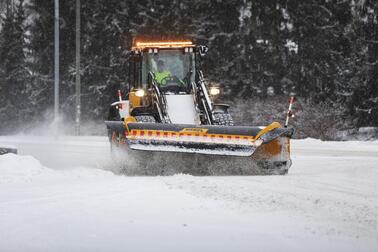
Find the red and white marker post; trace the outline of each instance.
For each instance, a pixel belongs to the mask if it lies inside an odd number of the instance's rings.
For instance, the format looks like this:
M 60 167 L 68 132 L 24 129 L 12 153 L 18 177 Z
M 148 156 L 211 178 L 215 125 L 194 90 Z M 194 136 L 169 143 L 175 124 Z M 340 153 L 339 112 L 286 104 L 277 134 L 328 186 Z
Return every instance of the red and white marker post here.
M 119 110 L 123 109 L 122 108 L 122 95 L 121 90 L 119 90 L 117 91 L 118 95 L 119 101 L 120 102 L 118 106 Z
M 287 127 L 289 122 L 289 119 L 293 117 L 294 117 L 294 113 L 292 111 L 292 107 L 295 100 L 295 97 L 293 96 L 291 96 L 289 102 L 289 107 L 287 112 L 286 119 L 284 127 Z

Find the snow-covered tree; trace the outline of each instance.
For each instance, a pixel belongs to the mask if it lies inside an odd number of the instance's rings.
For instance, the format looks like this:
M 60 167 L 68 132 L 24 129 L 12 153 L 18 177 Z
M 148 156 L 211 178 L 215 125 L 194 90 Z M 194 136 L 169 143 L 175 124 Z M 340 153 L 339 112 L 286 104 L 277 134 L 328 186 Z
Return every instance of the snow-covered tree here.
M 268 1 L 264 0 L 234 0 L 224 1 L 202 0 L 143 0 L 137 1 L 94 0 L 82 1 L 81 12 L 81 60 L 82 100 L 83 120 L 102 120 L 106 115 L 107 108 L 118 88 L 125 89 L 127 84 L 127 72 L 125 68 L 125 51 L 130 47 L 134 36 L 171 37 L 191 37 L 195 43 L 207 45 L 210 49 L 202 64 L 206 79 L 224 86 L 225 98 L 239 100 L 252 100 L 275 96 L 287 96 L 294 93 L 306 100 L 306 104 L 324 104 L 344 118 L 354 119 L 355 126 L 378 126 L 378 71 L 377 66 L 378 50 L 377 1 L 372 0 L 324 1 L 311 0 L 307 1 L 291 0 Z M 10 125 L 15 112 L 32 116 L 36 120 L 40 120 L 45 111 L 53 109 L 54 1 L 37 0 L 21 1 L 15 0 L 14 8 L 6 8 L 9 4 L 0 5 L 2 11 L 0 45 L 1 118 L 8 118 L 0 126 Z M 61 110 L 68 120 L 74 120 L 75 92 L 75 0 L 60 1 L 60 92 Z M 27 106 L 15 101 L 24 96 Z
M 30 74 L 27 67 L 25 52 L 26 44 L 25 29 L 24 25 L 25 19 L 25 11 L 23 5 L 23 0 L 20 0 L 18 4 L 13 8 L 8 8 L 5 15 L 3 25 L 2 36 L 0 44 L 1 51 L 0 52 L 0 70 L 1 68 L 0 77 L 0 96 L 0 120 L 4 126 L 5 125 L 8 130 L 12 130 L 12 125 L 20 125 L 25 121 L 29 121 L 31 109 L 29 105 L 29 98 L 27 95 L 27 86 L 30 79 Z

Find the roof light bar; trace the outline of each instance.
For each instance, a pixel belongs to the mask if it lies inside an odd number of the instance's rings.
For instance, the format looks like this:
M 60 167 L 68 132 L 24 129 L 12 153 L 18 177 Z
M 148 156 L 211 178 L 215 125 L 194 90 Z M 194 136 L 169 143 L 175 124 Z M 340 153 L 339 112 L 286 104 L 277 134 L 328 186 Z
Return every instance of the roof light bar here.
M 194 44 L 190 41 L 172 41 L 170 42 L 136 42 L 136 48 L 153 47 L 159 47 L 157 48 L 166 47 L 180 47 L 191 46 Z

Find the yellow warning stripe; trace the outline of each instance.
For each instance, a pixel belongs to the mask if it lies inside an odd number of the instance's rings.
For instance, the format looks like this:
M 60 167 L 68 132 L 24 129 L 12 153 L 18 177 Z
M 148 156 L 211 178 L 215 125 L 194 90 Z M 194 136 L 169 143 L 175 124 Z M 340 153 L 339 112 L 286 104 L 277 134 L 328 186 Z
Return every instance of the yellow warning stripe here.
M 272 130 L 281 126 L 278 122 L 274 122 L 261 130 L 255 137 L 251 136 L 240 135 L 222 134 L 217 134 L 207 133 L 207 129 L 203 130 L 199 129 L 195 131 L 191 129 L 185 129 L 179 132 L 174 131 L 156 130 L 132 129 L 130 132 L 128 126 L 127 128 L 128 121 L 125 120 L 127 138 L 133 139 L 140 138 L 171 138 L 171 139 L 175 138 L 179 139 L 181 137 L 201 137 L 209 139 L 220 140 L 226 140 L 247 141 L 254 142 L 260 138 L 264 134 Z M 129 122 L 134 122 L 131 119 Z
M 156 138 L 175 138 L 180 139 L 180 137 L 201 137 L 206 138 L 210 140 L 212 139 L 217 140 L 229 140 L 250 141 L 254 142 L 254 138 L 251 136 L 220 134 L 211 134 L 199 132 L 182 132 L 184 131 L 178 132 L 173 131 L 155 130 L 148 130 L 134 129 L 127 133 L 127 137 L 132 139 L 133 138 L 147 137 Z

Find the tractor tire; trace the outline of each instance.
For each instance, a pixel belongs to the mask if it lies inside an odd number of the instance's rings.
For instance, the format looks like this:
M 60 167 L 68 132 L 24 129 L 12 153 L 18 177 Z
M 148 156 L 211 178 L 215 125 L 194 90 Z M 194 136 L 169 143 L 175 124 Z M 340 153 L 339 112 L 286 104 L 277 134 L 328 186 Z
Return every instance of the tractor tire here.
M 171 124 L 171 123 L 170 119 L 165 119 L 160 123 L 167 124 Z
M 142 115 L 144 116 L 135 116 L 135 118 L 137 122 L 148 123 L 156 123 L 156 121 L 154 117 L 152 116 L 146 115 Z
M 215 113 L 214 116 L 214 125 L 225 126 L 234 126 L 234 122 L 231 115 L 227 112 L 223 113 Z

